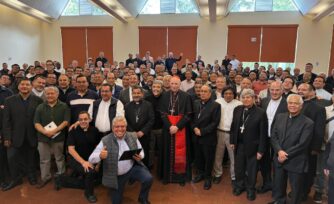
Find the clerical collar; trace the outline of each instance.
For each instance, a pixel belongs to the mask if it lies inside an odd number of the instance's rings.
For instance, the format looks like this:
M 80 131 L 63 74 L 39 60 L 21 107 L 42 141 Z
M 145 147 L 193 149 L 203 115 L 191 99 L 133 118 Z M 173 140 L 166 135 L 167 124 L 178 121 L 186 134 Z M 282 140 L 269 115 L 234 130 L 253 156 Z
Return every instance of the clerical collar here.
M 201 100 L 201 104 L 204 105 L 205 105 L 211 100 L 209 99 L 206 101 Z
M 301 114 L 299 112 L 298 114 L 293 116 L 293 114 L 292 116 L 290 112 L 289 114 L 289 118 L 292 119 L 297 117 Z
M 142 100 L 141 100 L 134 102 L 136 105 L 138 105 L 142 103 Z

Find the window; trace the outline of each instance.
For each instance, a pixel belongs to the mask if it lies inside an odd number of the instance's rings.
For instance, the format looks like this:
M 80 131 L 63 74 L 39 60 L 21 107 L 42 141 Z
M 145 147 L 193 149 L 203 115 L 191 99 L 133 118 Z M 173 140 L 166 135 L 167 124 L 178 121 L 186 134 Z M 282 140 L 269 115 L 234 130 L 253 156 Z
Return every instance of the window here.
M 196 0 L 148 0 L 146 4 L 142 10 L 140 14 L 161 14 L 166 13 L 170 14 L 181 13 L 199 13 L 196 3 L 194 1 Z
M 274 62 L 258 62 L 260 66 L 265 66 L 267 71 L 269 66 L 270 65 L 275 68 L 280 67 L 284 69 L 288 68 L 290 67 L 292 72 L 292 68 L 296 67 L 295 66 L 295 63 L 291 63 L 279 62 L 280 63 Z M 252 71 L 254 64 L 256 62 L 242 62 L 244 68 L 246 67 L 250 67 Z
M 71 16 L 90 15 L 107 15 L 107 13 L 98 7 L 93 4 L 88 0 L 69 0 L 68 4 L 67 5 L 62 14 L 62 16 Z
M 248 12 L 267 11 L 296 11 L 298 10 L 293 2 L 293 0 L 237 0 L 234 6 L 232 7 L 231 12 Z

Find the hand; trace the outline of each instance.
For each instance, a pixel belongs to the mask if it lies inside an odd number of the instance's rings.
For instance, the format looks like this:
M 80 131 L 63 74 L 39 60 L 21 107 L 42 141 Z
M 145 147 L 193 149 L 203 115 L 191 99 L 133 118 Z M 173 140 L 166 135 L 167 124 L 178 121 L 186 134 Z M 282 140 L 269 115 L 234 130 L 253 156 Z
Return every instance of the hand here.
M 172 134 L 174 134 L 178 131 L 178 127 L 176 126 L 171 126 L 170 129 L 170 134 L 174 135 Z
M 104 146 L 100 153 L 99 157 L 103 160 L 107 158 L 108 154 L 107 148 L 108 147 Z
M 136 132 L 138 138 L 142 138 L 140 137 L 144 136 L 144 133 L 141 131 L 137 131 L 139 132 Z
M 278 152 L 278 157 L 279 161 L 283 161 L 283 162 L 289 158 L 287 157 L 288 155 L 285 151 L 281 150 Z
M 330 171 L 328 169 L 324 169 L 324 172 L 325 176 L 329 176 Z
M 137 161 L 138 162 L 142 160 L 142 158 L 139 154 L 135 154 L 133 157 L 133 159 Z
M 89 169 L 93 169 L 94 168 L 92 164 L 87 161 L 84 161 L 82 164 L 83 167 L 85 172 L 89 172 Z
M 264 154 L 262 154 L 258 152 L 257 153 L 257 160 L 261 160 L 261 159 L 263 155 Z
M 319 155 L 319 152 L 314 150 L 312 150 L 311 153 L 311 155 Z
M 183 55 L 182 51 L 180 54 L 181 58 Z
M 53 130 L 49 130 L 45 131 L 45 134 L 44 135 L 50 138 L 54 136 L 57 132 L 56 132 Z
M 4 140 L 4 146 L 8 148 L 11 146 L 11 141 L 9 140 Z
M 76 122 L 70 126 L 68 131 L 71 131 L 72 129 L 76 129 L 79 124 L 79 121 Z
M 201 132 L 199 128 L 195 127 L 197 128 L 194 128 L 194 132 L 196 136 L 201 136 Z
M 231 149 L 234 151 L 235 149 L 235 145 L 234 144 L 230 144 Z

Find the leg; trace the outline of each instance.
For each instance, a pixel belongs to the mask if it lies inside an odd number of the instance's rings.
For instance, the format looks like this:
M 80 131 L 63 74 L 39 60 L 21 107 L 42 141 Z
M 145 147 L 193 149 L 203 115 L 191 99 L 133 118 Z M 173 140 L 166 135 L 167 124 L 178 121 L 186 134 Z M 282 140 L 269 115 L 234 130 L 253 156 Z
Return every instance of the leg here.
M 264 154 L 262 159 L 261 159 L 259 163 L 260 167 L 261 174 L 263 178 L 263 190 L 264 188 L 271 189 L 272 187 L 271 169 L 271 150 L 269 142 L 267 145 L 268 149 L 267 150 Z
M 224 133 L 223 132 L 218 130 L 217 133 L 217 143 L 215 155 L 214 168 L 213 166 L 214 172 L 214 176 L 217 177 L 221 177 L 223 173 L 223 169 L 222 164 L 225 147 Z
M 274 200 L 280 203 L 285 203 L 286 201 L 286 193 L 288 176 L 286 171 L 283 168 L 283 167 L 276 163 L 278 161 L 275 161 L 274 165 L 275 171 L 274 177 L 273 196 Z
M 303 189 L 302 193 L 303 195 L 303 199 L 306 199 L 311 190 L 312 185 L 313 187 L 314 179 L 316 174 L 317 160 L 317 155 L 309 155 L 309 168 L 307 173 L 305 174 L 304 175 Z
M 228 133 L 224 133 L 224 138 L 226 147 L 228 151 L 228 153 L 230 160 L 230 172 L 232 182 L 234 179 L 235 181 L 235 172 L 234 168 L 235 164 L 234 152 L 230 146 L 230 134 Z
M 158 134 L 156 130 L 151 130 L 151 133 L 149 146 L 150 150 L 149 155 L 149 167 L 152 168 L 153 166 L 154 161 L 155 157 L 155 153 L 156 147 L 155 149 L 156 144 L 156 140 L 157 134 Z
M 240 190 L 244 190 L 245 188 L 245 180 L 246 174 L 245 176 L 246 168 L 246 158 L 243 145 L 238 145 L 237 147 L 235 159 L 235 171 L 236 179 L 235 188 Z
M 22 157 L 21 159 L 19 148 L 17 148 L 12 146 L 8 148 L 7 149 L 7 155 L 9 167 L 10 172 L 11 176 L 11 178 L 13 181 L 16 180 L 21 180 L 22 178 L 22 174 L 20 174 L 20 164 L 22 160 Z
M 204 152 L 203 145 L 199 144 L 197 145 L 196 154 L 196 160 L 197 174 L 200 175 L 204 175 L 205 169 L 205 165 Z
M 210 180 L 211 182 L 212 176 L 212 172 L 214 163 L 214 159 L 216 147 L 213 145 L 203 145 L 204 160 L 205 166 L 204 172 L 204 176 L 206 180 Z
M 0 184 L 2 185 L 6 181 L 7 173 L 7 166 L 8 168 L 7 160 L 7 156 L 5 147 L 1 144 L 0 145 Z
M 55 161 L 57 166 L 57 170 L 58 170 L 57 174 L 63 174 L 65 171 L 65 163 L 64 156 L 63 152 L 64 142 L 58 142 L 56 143 L 51 143 L 51 147 L 55 157 Z
M 334 202 L 334 193 L 333 195 L 334 189 L 334 172 L 332 171 L 330 171 L 329 181 L 328 186 L 328 204 L 333 204 Z
M 304 178 L 304 174 L 300 173 L 301 174 L 297 173 L 288 172 L 288 176 L 289 178 L 292 191 L 291 203 L 293 204 L 297 204 L 301 203 L 302 197 L 302 190 L 303 192 L 302 186 L 303 182 L 302 182 Z
M 321 151 L 319 155 L 318 154 L 317 165 L 316 176 L 314 184 L 314 186 L 316 193 L 318 193 L 322 194 L 324 189 L 324 172 L 323 174 L 324 164 L 325 162 L 323 157 L 324 155 L 324 151 Z
M 148 168 L 149 166 L 149 160 L 150 154 L 149 156 L 150 148 L 150 135 L 144 135 L 143 137 L 139 138 L 139 140 L 141 144 L 144 151 L 145 156 L 143 160 L 143 162 Z
M 51 179 L 50 164 L 51 166 L 51 151 L 50 144 L 48 143 L 42 142 L 38 142 L 38 149 L 40 157 L 40 165 L 41 177 L 41 181 L 44 182 L 50 179 Z
M 37 148 L 35 147 L 31 147 L 25 140 L 23 147 L 23 149 L 22 147 L 20 153 L 24 158 L 24 166 L 27 170 L 28 179 L 31 181 L 37 180 L 36 179 L 36 169 L 37 171 L 36 162 L 36 152 Z
M 247 176 L 247 191 L 250 192 L 255 193 L 255 187 L 257 178 L 258 166 L 258 162 L 256 158 L 256 155 L 247 158 L 246 166 Z
M 130 177 L 130 173 L 132 170 L 131 168 L 130 172 L 129 172 L 124 175 L 119 176 L 117 177 L 118 185 L 118 189 L 110 189 L 110 193 L 112 204 L 121 204 L 123 196 L 124 188 Z
M 153 182 L 153 178 L 149 171 L 144 167 L 139 165 L 135 164 L 132 168 L 129 173 L 130 174 L 130 178 L 133 179 L 137 180 L 141 182 L 141 188 L 139 196 L 139 200 L 142 201 L 148 201 L 149 193 L 150 190 Z

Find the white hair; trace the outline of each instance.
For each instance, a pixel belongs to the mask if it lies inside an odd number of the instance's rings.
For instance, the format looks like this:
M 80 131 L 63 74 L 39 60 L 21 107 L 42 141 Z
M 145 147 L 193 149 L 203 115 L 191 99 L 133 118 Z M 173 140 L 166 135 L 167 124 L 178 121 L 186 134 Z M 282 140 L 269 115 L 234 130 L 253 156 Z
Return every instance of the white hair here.
M 287 98 L 287 102 L 288 102 L 292 99 L 290 98 L 297 97 L 298 99 L 300 104 L 302 105 L 304 101 L 303 100 L 301 96 L 297 94 L 290 94 Z
M 118 122 L 124 122 L 127 127 L 127 122 L 125 117 L 123 116 L 116 116 L 112 121 L 112 125 L 114 128 L 115 123 Z

